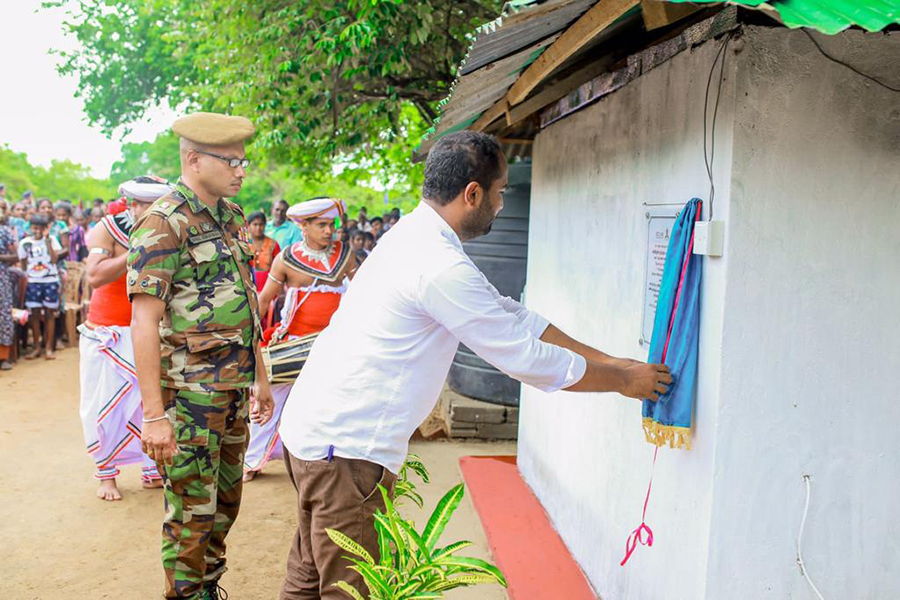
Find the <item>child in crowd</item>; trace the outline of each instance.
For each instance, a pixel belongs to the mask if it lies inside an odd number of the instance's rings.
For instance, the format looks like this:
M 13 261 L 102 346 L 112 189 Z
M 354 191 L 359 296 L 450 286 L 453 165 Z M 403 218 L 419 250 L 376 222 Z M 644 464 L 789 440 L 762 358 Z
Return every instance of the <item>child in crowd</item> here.
M 351 250 L 355 253 L 363 250 L 364 244 L 366 237 L 364 232 L 358 230 L 354 230 L 350 236 L 350 244 Z
M 377 241 L 375 235 L 371 232 L 364 232 L 364 239 L 363 248 L 367 255 L 371 253 L 374 249 Z
M 18 255 L 21 267 L 27 273 L 26 306 L 31 314 L 30 323 L 34 341 L 34 349 L 25 359 L 38 358 L 43 352 L 46 360 L 55 359 L 55 345 L 54 328 L 56 312 L 59 306 L 60 283 L 57 263 L 62 247 L 56 238 L 48 235 L 49 222 L 44 215 L 36 214 L 30 220 L 31 234 L 20 241 L 18 247 Z M 44 335 L 42 353 L 41 334 L 42 328 Z

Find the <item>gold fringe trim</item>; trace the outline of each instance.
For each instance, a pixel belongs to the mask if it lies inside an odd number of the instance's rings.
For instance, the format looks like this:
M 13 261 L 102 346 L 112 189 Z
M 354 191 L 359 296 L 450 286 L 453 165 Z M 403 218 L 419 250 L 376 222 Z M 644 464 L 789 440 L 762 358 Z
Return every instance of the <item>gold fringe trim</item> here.
M 670 448 L 691 450 L 691 429 L 688 427 L 683 427 L 664 425 L 657 422 L 650 418 L 643 418 L 643 427 L 647 442 L 658 447 L 668 444 Z

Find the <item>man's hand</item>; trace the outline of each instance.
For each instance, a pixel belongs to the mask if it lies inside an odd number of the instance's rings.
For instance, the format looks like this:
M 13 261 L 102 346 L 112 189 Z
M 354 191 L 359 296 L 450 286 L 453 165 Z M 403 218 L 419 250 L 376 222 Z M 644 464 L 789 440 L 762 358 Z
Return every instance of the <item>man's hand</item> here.
M 144 423 L 141 435 L 141 446 L 143 451 L 153 460 L 159 463 L 171 465 L 173 456 L 178 453 L 178 450 L 172 425 L 168 419 L 148 423 Z
M 261 425 L 266 424 L 272 417 L 274 413 L 274 401 L 269 384 L 266 382 L 255 385 L 251 393 L 251 403 L 250 418 L 252 422 Z
M 621 393 L 626 396 L 638 399 L 658 400 L 659 396 L 668 390 L 668 386 L 673 380 L 668 367 L 663 364 L 654 364 L 638 363 L 625 369 L 625 384 Z

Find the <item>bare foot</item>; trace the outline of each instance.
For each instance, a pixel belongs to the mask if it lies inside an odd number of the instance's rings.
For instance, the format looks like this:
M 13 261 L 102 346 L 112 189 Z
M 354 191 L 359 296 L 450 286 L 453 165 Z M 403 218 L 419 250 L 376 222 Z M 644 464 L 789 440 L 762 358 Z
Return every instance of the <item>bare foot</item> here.
M 116 484 L 115 479 L 109 479 L 107 480 L 102 480 L 97 491 L 98 498 L 107 501 L 117 501 L 122 499 L 121 493 L 119 491 Z
M 246 471 L 243 476 L 243 482 L 249 482 L 253 480 L 259 473 L 259 471 Z
M 49 351 L 44 355 L 45 360 L 55 360 L 56 356 L 55 357 L 55 352 L 51 351 Z
M 162 479 L 152 479 L 148 481 L 146 480 L 142 481 L 142 487 L 145 489 L 155 489 L 163 487 L 163 483 Z
M 25 356 L 26 360 L 32 360 L 38 358 L 42 355 L 42 350 L 38 348 L 36 348 Z

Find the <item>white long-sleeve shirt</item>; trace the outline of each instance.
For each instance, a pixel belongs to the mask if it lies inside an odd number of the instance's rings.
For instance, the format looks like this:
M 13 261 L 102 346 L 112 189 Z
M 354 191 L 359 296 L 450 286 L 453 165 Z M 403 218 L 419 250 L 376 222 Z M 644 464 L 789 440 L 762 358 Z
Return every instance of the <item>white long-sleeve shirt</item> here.
M 410 437 L 434 407 L 450 367 L 459 341 L 507 375 L 545 391 L 556 391 L 576 383 L 585 375 L 586 363 L 580 355 L 539 339 L 550 322 L 512 299 L 501 296 L 467 256 L 456 233 L 433 208 L 423 202 L 409 215 L 400 220 L 383 238 L 359 270 L 327 328 L 318 337 L 288 399 L 281 418 L 280 435 L 289 453 L 303 460 L 325 459 L 331 447 L 335 456 L 376 462 L 396 474 L 406 457 Z

